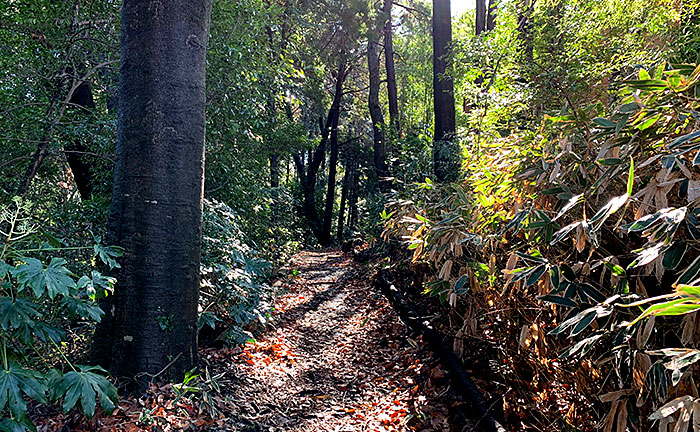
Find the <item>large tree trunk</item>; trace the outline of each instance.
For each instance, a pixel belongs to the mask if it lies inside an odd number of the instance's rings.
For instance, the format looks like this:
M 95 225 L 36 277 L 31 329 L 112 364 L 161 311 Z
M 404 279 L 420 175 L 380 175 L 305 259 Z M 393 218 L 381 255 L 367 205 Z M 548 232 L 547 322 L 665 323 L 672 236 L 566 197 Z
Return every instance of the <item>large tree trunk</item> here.
M 66 153 L 66 157 L 80 195 L 83 200 L 91 199 L 94 189 L 94 171 L 92 165 L 87 158 L 88 149 L 79 139 L 75 139 L 65 147 Z M 94 109 L 95 105 L 91 89 L 88 83 L 82 82 L 76 89 L 69 102 L 78 107 L 88 109 Z
M 152 380 L 181 380 L 185 372 L 197 365 L 197 319 L 204 165 L 205 115 L 205 60 L 211 5 L 210 0 L 172 0 L 165 2 L 124 0 L 122 12 L 121 56 L 118 129 L 114 186 L 109 227 L 109 241 L 124 248 L 112 310 L 107 310 L 108 318 L 98 327 L 95 350 L 115 376 L 139 390 Z
M 388 176 L 388 171 L 386 159 L 386 149 L 385 145 L 386 139 L 384 118 L 381 109 L 379 98 L 380 82 L 379 57 L 377 47 L 377 43 L 369 40 L 367 49 L 369 78 L 369 99 L 368 97 L 369 110 L 373 128 L 374 154 L 373 158 L 375 171 L 379 182 L 380 189 L 384 192 L 388 191 L 389 185 L 386 179 Z
M 451 73 L 448 69 L 450 46 L 452 39 L 450 0 L 433 0 L 433 69 L 434 79 L 433 83 L 434 93 L 435 130 L 434 135 L 434 169 L 437 180 L 443 182 L 457 180 L 459 173 L 459 147 L 455 141 L 456 120 L 455 115 L 454 88 Z
M 392 10 L 393 0 L 385 0 L 384 5 L 384 12 L 386 16 L 386 21 L 384 31 L 384 41 L 385 63 L 387 86 L 387 93 L 389 106 L 390 122 L 394 132 L 398 137 L 400 134 L 400 121 L 398 103 L 398 94 L 394 58 L 393 41 Z

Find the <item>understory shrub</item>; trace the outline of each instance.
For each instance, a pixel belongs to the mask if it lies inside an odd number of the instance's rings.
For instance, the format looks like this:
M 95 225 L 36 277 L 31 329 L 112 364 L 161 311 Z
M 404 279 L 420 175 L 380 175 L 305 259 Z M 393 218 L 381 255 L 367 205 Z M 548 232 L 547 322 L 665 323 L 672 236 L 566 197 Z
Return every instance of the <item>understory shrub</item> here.
M 0 430 L 13 432 L 36 429 L 27 416 L 27 398 L 42 403 L 58 403 L 67 412 L 79 403 L 82 410 L 89 418 L 95 414 L 97 401 L 106 412 L 113 412 L 117 399 L 117 389 L 107 378 L 107 372 L 98 366 L 75 365 L 69 358 L 68 347 L 83 344 L 93 324 L 100 321 L 104 314 L 96 300 L 111 293 L 116 282 L 113 278 L 102 275 L 95 267 L 104 265 L 110 268 L 118 267 L 116 260 L 122 253 L 120 248 L 101 245 L 98 237 L 93 247 L 67 247 L 51 235 L 44 233 L 31 222 L 31 205 L 16 198 L 11 205 L 0 208 L 0 230 L 2 245 L 0 256 L 0 334 L 2 370 L 0 374 Z M 91 266 L 93 270 L 79 278 L 69 269 L 67 260 L 53 254 L 79 250 L 92 249 L 92 262 L 81 267 Z
M 254 248 L 248 243 L 245 235 L 239 227 L 238 217 L 231 208 L 221 202 L 206 200 L 204 208 L 201 271 L 200 309 L 199 328 L 208 327 L 213 330 L 219 330 L 216 337 L 231 343 L 242 343 L 254 338 L 249 329 L 257 323 L 263 324 L 267 322 L 272 305 L 272 288 L 265 282 L 272 264 L 261 258 Z
M 654 423 L 665 432 L 671 423 L 678 432 L 700 422 L 700 403 L 695 378 L 698 359 L 700 292 L 700 116 L 700 66 L 661 64 L 652 71 L 640 70 L 635 78 L 627 80 L 608 109 L 599 103 L 547 116 L 539 129 L 520 133 L 470 149 L 465 182 L 458 185 L 436 185 L 427 180 L 408 191 L 409 200 L 400 195 L 385 209 L 385 238 L 402 238 L 413 252 L 412 260 L 431 263 L 437 274 L 425 284 L 425 292 L 446 301 L 461 324 L 454 326 L 456 352 L 461 353 L 463 337 L 480 335 L 500 345 L 499 373 L 512 389 L 503 398 L 507 415 L 535 418 L 551 428 L 551 418 L 557 418 L 558 427 L 587 429 L 598 423 L 604 432 L 630 428 L 648 430 Z M 572 424 L 572 419 L 583 419 L 587 424 Z

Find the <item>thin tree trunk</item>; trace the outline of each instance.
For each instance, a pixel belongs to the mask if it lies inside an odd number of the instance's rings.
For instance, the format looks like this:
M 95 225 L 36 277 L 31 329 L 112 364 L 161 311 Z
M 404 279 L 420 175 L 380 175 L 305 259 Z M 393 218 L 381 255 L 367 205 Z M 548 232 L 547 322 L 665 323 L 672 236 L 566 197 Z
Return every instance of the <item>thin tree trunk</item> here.
M 496 0 L 489 0 L 487 16 L 486 24 L 486 28 L 489 32 L 495 28 L 496 21 L 497 9 Z
M 434 170 L 438 181 L 442 182 L 453 181 L 457 179 L 459 174 L 459 147 L 455 140 L 456 121 L 455 116 L 454 86 L 449 65 L 449 49 L 452 39 L 450 0 L 433 0 L 433 76 L 435 124 L 433 158 L 434 156 Z
M 348 194 L 349 190 L 349 186 L 352 176 L 351 165 L 347 162 L 342 184 L 340 205 L 338 218 L 337 229 L 337 237 L 338 241 L 342 241 L 344 237 L 344 231 L 345 213 Z
M 396 136 L 400 136 L 400 122 L 398 102 L 398 94 L 395 67 L 393 44 L 392 9 L 393 0 L 385 0 L 384 5 L 384 12 L 386 16 L 386 21 L 384 31 L 384 41 L 385 63 L 387 86 L 387 92 L 389 107 L 390 123 Z M 387 151 L 390 155 L 393 152 Z
M 66 157 L 80 195 L 83 200 L 91 199 L 94 189 L 94 171 L 85 154 L 89 149 L 78 139 L 74 139 L 72 142 L 66 145 Z M 88 83 L 84 82 L 75 90 L 70 100 L 70 104 L 87 109 L 94 109 L 95 105 L 91 89 Z
M 486 9 L 486 0 L 476 0 L 476 17 L 475 21 L 476 25 L 476 35 L 479 35 L 485 31 L 486 27 L 487 16 Z
M 330 245 L 332 238 L 331 229 L 332 231 L 332 223 L 333 209 L 335 201 L 335 194 L 337 167 L 338 156 L 339 152 L 338 133 L 338 117 L 336 117 L 334 122 L 331 127 L 330 142 L 331 149 L 330 154 L 328 180 L 324 216 L 322 236 L 321 241 L 322 245 L 326 246 Z
M 369 78 L 369 96 L 368 101 L 373 130 L 373 136 L 374 148 L 373 157 L 375 172 L 378 179 L 380 190 L 386 192 L 389 187 L 386 177 L 388 177 L 388 171 L 386 159 L 386 150 L 385 143 L 386 139 L 384 118 L 381 110 L 381 106 L 379 100 L 380 75 L 379 66 L 379 57 L 377 47 L 377 43 L 369 40 L 367 49 Z
M 355 230 L 359 214 L 357 205 L 358 201 L 359 177 L 358 166 L 353 164 L 353 173 L 350 185 L 349 202 L 349 220 L 348 225 L 351 231 Z
M 185 372 L 197 365 L 197 319 L 204 165 L 205 113 L 205 61 L 211 5 L 210 0 L 174 0 L 156 3 L 134 0 L 125 0 L 122 9 L 121 58 L 119 98 L 119 115 L 114 186 L 109 227 L 109 242 L 125 248 L 117 275 L 119 282 L 112 300 L 114 308 L 106 309 L 108 317 L 98 326 L 94 351 L 115 376 L 134 389 L 141 390 L 151 381 L 181 380 Z
M 329 138 L 333 124 L 337 124 L 340 113 L 340 108 L 343 95 L 343 85 L 349 71 L 342 59 L 341 61 L 336 76 L 335 94 L 325 124 L 320 119 L 321 129 L 321 141 L 313 153 L 309 149 L 309 161 L 305 170 L 301 158 L 296 156 L 294 158 L 297 169 L 304 177 L 301 182 L 304 199 L 304 214 L 308 224 L 319 241 L 323 243 L 323 227 L 321 224 L 316 207 L 316 199 L 315 194 L 318 171 L 325 159 L 327 142 Z

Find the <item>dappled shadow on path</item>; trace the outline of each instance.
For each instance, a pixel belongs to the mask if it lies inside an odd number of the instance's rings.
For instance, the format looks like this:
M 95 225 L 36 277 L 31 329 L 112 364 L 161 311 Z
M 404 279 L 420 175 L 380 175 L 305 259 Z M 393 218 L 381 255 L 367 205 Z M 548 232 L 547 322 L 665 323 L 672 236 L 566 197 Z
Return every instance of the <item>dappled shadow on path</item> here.
M 225 418 L 221 420 L 217 430 L 259 431 L 358 431 L 459 430 L 450 427 L 442 372 L 435 361 L 422 347 L 420 340 L 410 342 L 407 329 L 398 319 L 383 297 L 372 291 L 366 277 L 347 255 L 332 250 L 320 252 L 305 252 L 295 257 L 287 268 L 297 270 L 297 276 L 283 283 L 288 292 L 276 302 L 272 327 L 255 343 L 246 346 L 244 350 L 211 350 L 204 353 L 217 372 L 224 373 L 227 400 Z

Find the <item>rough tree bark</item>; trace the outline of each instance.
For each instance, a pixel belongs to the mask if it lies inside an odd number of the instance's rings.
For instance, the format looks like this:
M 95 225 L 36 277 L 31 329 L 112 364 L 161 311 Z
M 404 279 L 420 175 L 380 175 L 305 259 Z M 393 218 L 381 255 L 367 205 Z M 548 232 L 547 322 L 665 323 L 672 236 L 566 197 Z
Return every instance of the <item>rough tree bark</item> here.
M 390 186 L 386 180 L 388 176 L 388 170 L 386 158 L 386 136 L 385 131 L 386 127 L 383 116 L 379 99 L 380 83 L 379 56 L 376 42 L 369 40 L 367 47 L 369 77 L 369 93 L 368 102 L 373 131 L 373 158 L 374 166 L 380 189 L 382 192 L 386 192 Z
M 434 160 L 434 169 L 437 181 L 446 182 L 457 180 L 459 173 L 459 146 L 454 142 L 456 125 L 455 113 L 454 86 L 450 71 L 448 70 L 449 56 L 449 49 L 452 39 L 450 0 L 433 0 L 433 88 L 435 123 L 433 156 Z
M 197 317 L 204 165 L 205 113 L 205 60 L 211 5 L 211 0 L 170 0 L 166 2 L 124 0 L 122 11 L 120 86 L 115 177 L 109 226 L 109 241 L 125 249 L 117 276 L 119 282 L 105 319 L 96 332 L 95 359 L 100 361 L 134 390 L 142 390 L 149 381 L 181 380 L 185 372 L 197 365 Z
M 383 9 L 386 16 L 386 21 L 384 29 L 384 41 L 385 63 L 387 86 L 387 92 L 389 107 L 390 123 L 396 136 L 400 136 L 400 122 L 398 102 L 398 94 L 395 67 L 393 43 L 392 10 L 393 0 L 385 0 Z

